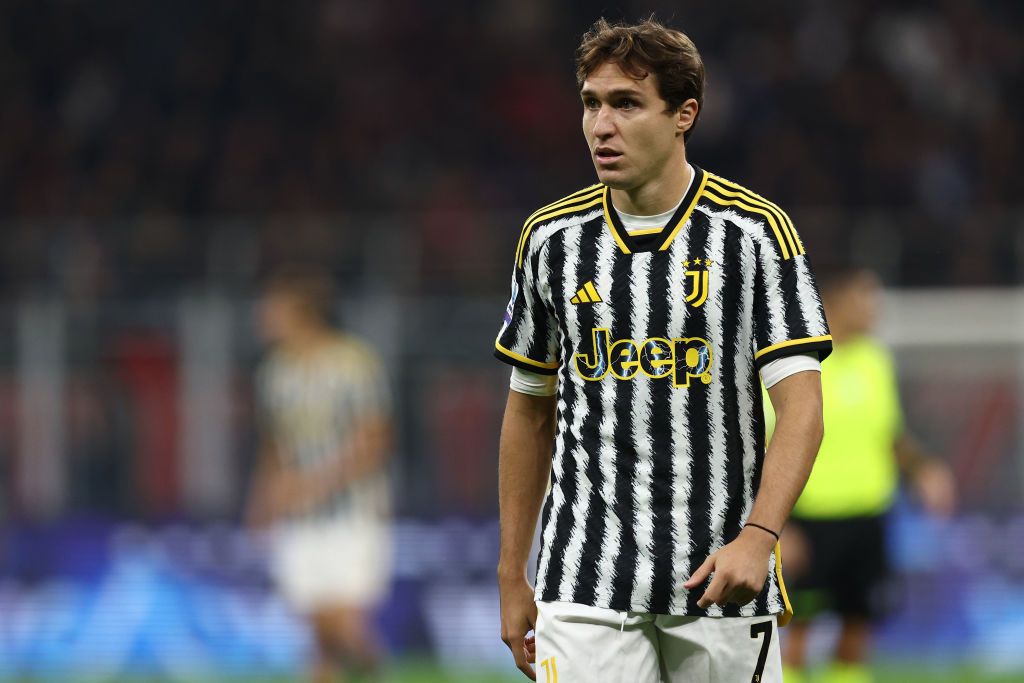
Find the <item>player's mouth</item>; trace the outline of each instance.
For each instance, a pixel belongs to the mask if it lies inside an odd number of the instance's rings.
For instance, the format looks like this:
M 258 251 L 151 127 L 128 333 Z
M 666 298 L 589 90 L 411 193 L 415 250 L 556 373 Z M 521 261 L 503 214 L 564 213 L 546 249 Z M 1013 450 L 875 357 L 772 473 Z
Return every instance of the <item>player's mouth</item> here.
M 609 166 L 620 160 L 623 155 L 619 151 L 606 147 L 597 147 L 594 152 L 594 156 L 598 164 L 602 166 Z

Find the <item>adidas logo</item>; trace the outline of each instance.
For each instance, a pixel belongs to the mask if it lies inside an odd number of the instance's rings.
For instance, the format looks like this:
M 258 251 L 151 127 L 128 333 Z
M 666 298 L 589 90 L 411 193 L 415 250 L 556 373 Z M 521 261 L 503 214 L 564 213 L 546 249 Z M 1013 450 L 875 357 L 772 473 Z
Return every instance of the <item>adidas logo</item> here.
M 576 294 L 570 301 L 572 304 L 595 303 L 603 301 L 593 284 L 592 281 L 588 281 L 580 288 Z

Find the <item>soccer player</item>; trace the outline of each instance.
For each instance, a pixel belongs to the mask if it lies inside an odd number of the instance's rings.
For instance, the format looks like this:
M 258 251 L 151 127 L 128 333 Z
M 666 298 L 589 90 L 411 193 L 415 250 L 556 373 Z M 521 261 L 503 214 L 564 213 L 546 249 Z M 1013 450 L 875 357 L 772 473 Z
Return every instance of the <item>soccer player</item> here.
M 369 346 L 349 335 L 334 331 L 328 321 L 333 301 L 329 277 L 313 269 L 285 269 L 270 280 L 261 305 L 261 329 L 274 347 L 258 371 L 257 388 L 263 427 L 263 444 L 250 502 L 250 522 L 257 527 L 272 521 L 272 574 L 288 604 L 310 622 L 316 649 L 310 679 L 316 683 L 334 681 L 346 668 L 364 674 L 377 669 L 378 649 L 371 625 L 371 610 L 387 590 L 390 564 L 389 485 L 386 469 L 391 430 L 389 390 L 379 358 Z
M 903 426 L 895 367 L 890 353 L 871 336 L 879 308 L 880 282 L 872 272 L 859 268 L 843 268 L 823 278 L 822 295 L 836 348 L 821 374 L 826 433 L 807 485 L 794 507 L 792 520 L 783 537 L 792 557 L 789 574 L 793 579 L 793 600 L 799 616 L 789 629 L 784 649 L 787 683 L 804 681 L 806 639 L 811 619 L 825 610 L 836 611 L 842 623 L 833 662 L 829 664 L 821 680 L 825 683 L 869 683 L 873 679 L 867 666 L 871 618 L 879 611 L 878 594 L 887 572 L 884 518 L 892 504 L 902 471 L 927 511 L 938 516 L 949 516 L 955 504 L 955 485 L 950 471 L 940 460 L 927 456 Z M 767 406 L 769 426 L 774 417 Z
M 615 27 L 600 19 L 583 37 L 576 59 L 584 135 L 600 182 L 535 211 L 526 221 L 516 248 L 512 294 L 496 344 L 496 357 L 514 366 L 501 436 L 499 474 L 501 547 L 498 571 L 503 639 L 526 676 L 564 683 L 782 681 L 776 618 L 789 610 L 779 566 L 778 536 L 810 470 L 822 433 L 819 363 L 831 350 L 831 341 L 805 248 L 787 215 L 776 204 L 687 160 L 686 145 L 699 116 L 705 80 L 701 56 L 688 36 L 652 21 Z M 759 373 L 779 414 L 776 436 L 766 454 Z M 542 541 L 535 589 L 526 578 L 527 556 L 543 501 Z

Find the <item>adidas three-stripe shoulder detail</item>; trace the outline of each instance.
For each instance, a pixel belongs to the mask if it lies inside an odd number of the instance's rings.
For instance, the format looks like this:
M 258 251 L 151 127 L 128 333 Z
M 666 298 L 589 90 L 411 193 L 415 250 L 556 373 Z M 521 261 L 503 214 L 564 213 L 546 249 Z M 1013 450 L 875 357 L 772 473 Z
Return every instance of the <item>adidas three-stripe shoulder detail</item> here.
M 781 250 L 783 259 L 788 259 L 805 253 L 802 243 L 789 217 L 780 207 L 761 196 L 733 182 L 709 173 L 709 180 L 704 195 L 711 201 L 723 206 L 734 206 L 743 210 L 764 216 L 772 230 Z
M 521 266 L 531 230 L 539 223 L 558 216 L 587 209 L 601 202 L 603 186 L 596 184 L 565 197 L 536 211 L 528 217 L 524 224 L 516 250 L 516 266 Z

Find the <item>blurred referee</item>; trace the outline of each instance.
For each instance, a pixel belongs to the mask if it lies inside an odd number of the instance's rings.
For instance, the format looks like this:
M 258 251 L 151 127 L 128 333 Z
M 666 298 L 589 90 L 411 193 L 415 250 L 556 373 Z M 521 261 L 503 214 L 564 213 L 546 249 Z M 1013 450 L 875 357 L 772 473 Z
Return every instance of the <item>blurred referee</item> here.
M 825 683 L 869 683 L 872 679 L 868 666 L 871 618 L 878 613 L 878 594 L 887 569 L 884 516 L 892 505 L 901 472 L 906 477 L 923 506 L 932 514 L 946 516 L 952 512 L 955 499 L 953 478 L 943 462 L 927 456 L 903 427 L 895 367 L 889 352 L 871 336 L 879 307 L 880 283 L 872 271 L 848 267 L 821 278 L 821 290 L 835 349 L 822 373 L 825 436 L 808 482 L 796 504 L 782 540 L 787 550 L 785 576 L 791 580 L 795 616 L 788 630 L 783 653 L 786 683 L 801 683 L 807 679 L 804 670 L 809 621 L 825 610 L 837 613 L 841 620 L 841 630 L 833 660 L 819 680 Z M 765 403 L 770 425 L 773 421 L 770 402 Z
M 377 667 L 378 648 L 371 624 L 371 610 L 387 589 L 390 572 L 390 503 L 386 466 L 391 434 L 389 391 L 379 358 L 366 344 L 331 328 L 328 317 L 334 300 L 328 275 L 313 269 L 289 268 L 271 278 L 264 294 L 260 311 L 262 331 L 273 347 L 258 371 L 256 385 L 262 424 L 262 446 L 248 511 L 250 524 L 258 528 L 272 524 L 272 571 L 279 590 L 292 608 L 309 620 L 317 647 L 309 678 L 315 683 L 335 681 L 346 672 L 372 676 Z

